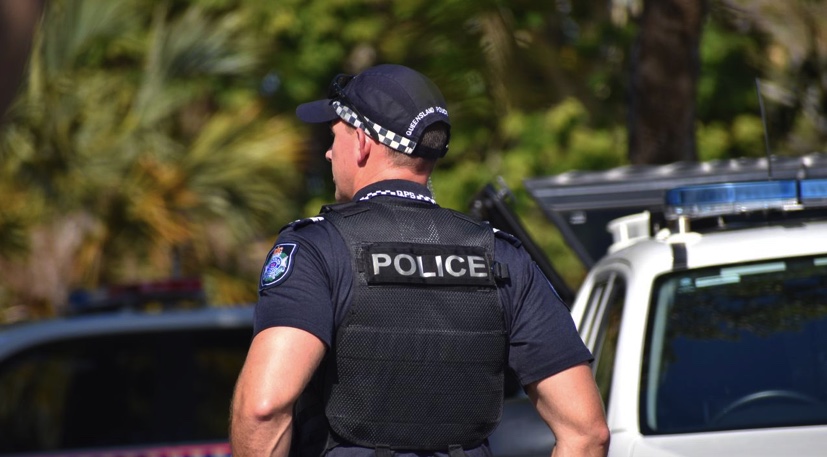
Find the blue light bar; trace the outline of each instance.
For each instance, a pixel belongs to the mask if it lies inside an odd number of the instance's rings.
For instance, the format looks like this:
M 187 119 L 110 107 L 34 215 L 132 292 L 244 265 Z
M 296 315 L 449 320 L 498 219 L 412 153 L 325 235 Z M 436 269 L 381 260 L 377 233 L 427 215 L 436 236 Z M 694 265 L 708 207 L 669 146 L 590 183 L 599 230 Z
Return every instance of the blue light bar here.
M 807 180 L 802 180 L 800 183 L 801 203 L 806 206 L 827 206 L 827 179 L 809 179 Z
M 780 210 L 790 209 L 796 207 L 800 209 L 798 194 L 798 182 L 794 180 L 780 180 L 778 181 L 760 181 L 713 184 L 682 187 L 667 191 L 665 198 L 666 202 L 665 215 L 668 219 L 676 219 L 682 216 L 693 218 L 710 217 L 743 213 L 752 211 L 773 209 Z M 812 193 L 824 199 L 827 194 L 827 179 L 820 188 L 814 184 Z

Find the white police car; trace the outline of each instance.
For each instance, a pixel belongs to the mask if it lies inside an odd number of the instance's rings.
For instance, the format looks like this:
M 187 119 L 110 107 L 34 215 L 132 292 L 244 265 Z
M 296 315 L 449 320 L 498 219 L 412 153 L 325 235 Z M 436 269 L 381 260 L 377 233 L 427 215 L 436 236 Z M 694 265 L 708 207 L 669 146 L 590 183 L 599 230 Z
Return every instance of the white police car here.
M 0 456 L 79 457 L 223 457 L 231 455 L 227 437 L 229 408 L 232 391 L 252 337 L 253 306 L 204 307 L 198 282 L 176 280 L 110 288 L 78 300 L 83 313 L 49 320 L 0 327 Z M 492 450 L 497 457 L 548 457 L 555 439 L 511 376 L 501 424 L 490 439 Z
M 610 456 L 827 456 L 827 156 L 815 154 L 800 158 L 626 167 L 602 172 L 577 172 L 526 181 L 526 188 L 565 235 L 589 271 L 572 305 L 572 315 L 584 340 L 595 355 L 594 372 L 606 405 L 611 437 Z

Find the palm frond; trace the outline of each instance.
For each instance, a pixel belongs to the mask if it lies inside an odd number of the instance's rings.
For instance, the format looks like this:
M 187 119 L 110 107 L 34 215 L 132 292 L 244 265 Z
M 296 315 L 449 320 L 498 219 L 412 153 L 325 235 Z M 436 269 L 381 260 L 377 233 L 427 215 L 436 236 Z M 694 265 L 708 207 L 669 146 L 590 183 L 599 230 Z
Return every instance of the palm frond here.
M 243 23 L 238 15 L 230 14 L 217 19 L 209 18 L 197 7 L 189 8 L 183 16 L 168 24 L 167 12 L 162 6 L 155 10 L 144 76 L 135 104 L 134 115 L 139 125 L 152 125 L 190 101 L 197 92 L 191 80 L 195 75 L 200 78 L 227 75 L 239 75 L 252 69 L 258 62 L 257 44 L 242 33 Z

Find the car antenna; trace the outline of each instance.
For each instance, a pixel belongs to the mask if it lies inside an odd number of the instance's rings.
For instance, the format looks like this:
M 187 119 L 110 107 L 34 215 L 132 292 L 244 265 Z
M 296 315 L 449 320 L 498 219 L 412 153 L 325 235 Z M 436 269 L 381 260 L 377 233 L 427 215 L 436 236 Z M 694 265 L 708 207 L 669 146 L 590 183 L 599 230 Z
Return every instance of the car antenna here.
M 760 79 L 756 77 L 755 79 L 757 95 L 758 97 L 760 110 L 764 136 L 765 150 L 767 158 L 768 174 L 768 179 L 773 180 L 772 158 L 770 150 L 767 125 L 765 112 L 761 88 Z

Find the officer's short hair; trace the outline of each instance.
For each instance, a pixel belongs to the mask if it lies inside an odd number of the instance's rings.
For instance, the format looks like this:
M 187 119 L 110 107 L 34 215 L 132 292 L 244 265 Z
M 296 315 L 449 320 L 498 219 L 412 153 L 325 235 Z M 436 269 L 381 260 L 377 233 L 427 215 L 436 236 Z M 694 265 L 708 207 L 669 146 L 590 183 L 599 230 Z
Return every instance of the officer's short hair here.
M 441 122 L 437 122 L 427 127 L 423 134 L 420 144 L 432 150 L 440 150 L 446 147 L 450 137 L 450 126 Z M 408 155 L 388 148 L 390 155 L 393 164 L 399 167 L 415 168 L 419 171 L 425 171 L 430 172 L 433 168 L 437 158 L 426 158 Z

